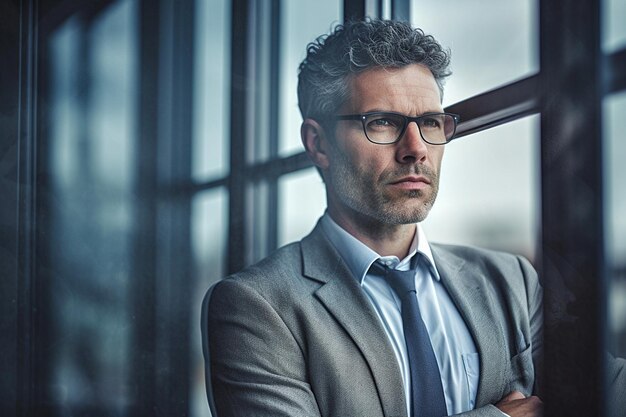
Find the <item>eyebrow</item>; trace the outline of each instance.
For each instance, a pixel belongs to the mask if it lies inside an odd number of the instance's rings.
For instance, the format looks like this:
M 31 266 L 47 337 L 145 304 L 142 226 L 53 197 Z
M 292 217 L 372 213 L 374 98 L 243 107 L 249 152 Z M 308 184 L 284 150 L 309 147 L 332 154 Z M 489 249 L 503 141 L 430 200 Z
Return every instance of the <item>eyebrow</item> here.
M 401 112 L 390 110 L 372 109 L 374 110 L 369 110 L 358 113 L 356 114 L 378 113 L 390 113 L 399 114 L 412 117 L 419 117 L 423 115 L 431 114 L 436 113 L 441 113 L 445 112 L 444 109 L 430 110 L 428 110 L 419 114 L 415 116 L 414 116 Z

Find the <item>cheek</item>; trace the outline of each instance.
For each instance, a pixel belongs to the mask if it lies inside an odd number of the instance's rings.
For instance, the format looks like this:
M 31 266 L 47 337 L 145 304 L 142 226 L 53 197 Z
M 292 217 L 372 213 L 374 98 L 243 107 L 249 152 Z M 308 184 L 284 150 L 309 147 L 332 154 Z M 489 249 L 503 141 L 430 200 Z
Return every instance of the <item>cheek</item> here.
M 350 170 L 351 171 L 362 172 L 372 168 L 373 164 L 373 160 L 367 152 L 363 152 L 363 148 L 358 146 L 360 143 L 349 143 L 340 148 L 335 148 L 334 153 L 334 162 L 337 164 L 341 164 L 341 168 Z
M 355 166 L 355 170 L 358 172 L 358 176 L 364 180 L 368 180 L 371 184 L 378 182 L 381 178 L 385 177 L 385 173 L 394 170 L 393 162 L 391 162 L 386 158 L 383 157 L 382 153 L 377 154 L 365 155 L 360 158 Z
M 443 146 L 439 146 L 441 147 L 436 147 L 435 149 L 431 149 L 430 156 L 431 154 L 431 160 L 434 168 L 439 172 L 441 167 L 442 162 L 444 153 L 444 149 Z
M 342 171 L 346 175 L 350 175 L 363 181 L 366 181 L 370 183 L 378 181 L 388 171 L 393 171 L 395 158 L 393 148 L 372 144 L 370 142 L 348 136 L 342 138 L 343 142 L 335 145 L 332 154 L 332 162 L 335 171 Z

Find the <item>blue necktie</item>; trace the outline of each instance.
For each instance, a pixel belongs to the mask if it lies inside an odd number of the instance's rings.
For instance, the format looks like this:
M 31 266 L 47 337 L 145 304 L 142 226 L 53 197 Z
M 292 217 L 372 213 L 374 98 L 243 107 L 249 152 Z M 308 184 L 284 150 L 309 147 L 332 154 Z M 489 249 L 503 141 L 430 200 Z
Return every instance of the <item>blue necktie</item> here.
M 412 417 L 438 417 L 447 416 L 447 411 L 439 369 L 426 327 L 422 319 L 416 294 L 415 281 L 416 270 L 402 271 L 385 267 L 385 266 L 377 262 L 372 265 L 372 272 L 382 275 L 401 300 L 401 313 L 410 369 L 411 381 Z M 418 261 L 422 259 L 418 253 Z

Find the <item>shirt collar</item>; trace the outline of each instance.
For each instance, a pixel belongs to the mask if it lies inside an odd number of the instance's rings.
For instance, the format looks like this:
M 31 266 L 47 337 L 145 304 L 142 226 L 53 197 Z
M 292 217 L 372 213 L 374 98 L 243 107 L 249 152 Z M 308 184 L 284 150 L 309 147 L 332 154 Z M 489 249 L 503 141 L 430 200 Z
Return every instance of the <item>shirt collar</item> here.
M 421 225 L 417 223 L 417 230 L 410 247 L 409 254 L 404 259 L 400 260 L 394 256 L 381 256 L 349 233 L 335 222 L 326 211 L 321 220 L 322 229 L 330 241 L 337 250 L 347 265 L 354 278 L 361 284 L 364 278 L 372 264 L 377 260 L 381 258 L 389 262 L 388 266 L 400 269 L 409 264 L 418 251 L 429 261 L 429 267 L 431 274 L 436 280 L 440 279 L 432 254 L 431 249 Z

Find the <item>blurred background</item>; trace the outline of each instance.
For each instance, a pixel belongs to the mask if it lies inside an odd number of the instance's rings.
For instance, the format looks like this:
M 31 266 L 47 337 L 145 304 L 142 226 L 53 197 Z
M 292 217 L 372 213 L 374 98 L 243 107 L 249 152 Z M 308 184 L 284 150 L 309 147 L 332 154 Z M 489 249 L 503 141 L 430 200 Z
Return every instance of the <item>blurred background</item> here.
M 326 206 L 323 183 L 303 153 L 299 135 L 300 116 L 296 96 L 297 69 L 307 44 L 342 21 L 348 12 L 407 19 L 452 50 L 452 75 L 445 88 L 444 106 L 462 115 L 461 137 L 446 147 L 439 198 L 424 226 L 431 241 L 477 245 L 522 254 L 541 269 L 542 199 L 560 199 L 559 194 L 542 194 L 541 125 L 539 81 L 541 36 L 552 36 L 540 24 L 540 0 L 417 0 L 405 1 L 179 0 L 4 1 L 0 6 L 2 30 L 2 145 L 0 149 L 0 260 L 2 287 L 2 415 L 107 416 L 209 416 L 205 393 L 199 318 L 204 290 L 223 277 L 262 258 L 276 248 L 307 235 Z M 588 138 L 603 144 L 601 209 L 605 228 L 600 249 L 606 273 L 606 310 L 596 318 L 606 331 L 606 348 L 615 355 L 626 357 L 626 163 L 626 88 L 622 79 L 603 89 L 600 110 L 602 136 Z M 606 0 L 600 3 L 600 45 L 607 72 L 623 71 L 626 46 L 626 1 Z

